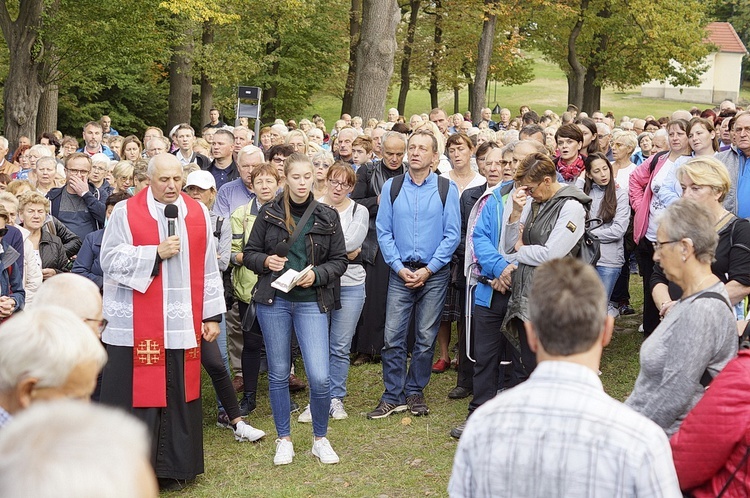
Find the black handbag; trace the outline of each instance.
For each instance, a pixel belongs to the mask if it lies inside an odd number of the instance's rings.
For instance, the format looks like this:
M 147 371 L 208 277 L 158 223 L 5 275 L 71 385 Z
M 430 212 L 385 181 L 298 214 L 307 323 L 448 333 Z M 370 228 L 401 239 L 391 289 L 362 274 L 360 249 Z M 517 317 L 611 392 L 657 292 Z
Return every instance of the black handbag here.
M 599 239 L 592 231 L 602 225 L 601 219 L 595 218 L 586 220 L 585 229 L 579 245 L 578 259 L 595 267 L 601 255 L 601 243 Z
M 310 217 L 318 204 L 314 199 L 307 208 L 297 224 L 294 231 L 286 241 L 289 247 L 292 246 L 299 236 L 303 228 L 307 223 Z M 243 333 L 248 332 L 251 330 L 257 318 L 256 313 L 256 304 L 253 298 L 255 291 L 254 287 L 246 313 L 242 318 L 241 327 Z

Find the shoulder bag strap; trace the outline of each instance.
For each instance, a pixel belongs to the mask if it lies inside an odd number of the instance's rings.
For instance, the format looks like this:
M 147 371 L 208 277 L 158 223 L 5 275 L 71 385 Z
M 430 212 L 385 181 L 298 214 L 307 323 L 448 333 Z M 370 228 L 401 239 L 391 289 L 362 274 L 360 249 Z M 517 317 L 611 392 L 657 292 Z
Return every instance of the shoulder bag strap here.
M 317 200 L 313 200 L 309 205 L 297 224 L 294 231 L 291 235 L 287 241 L 290 248 L 299 236 L 303 228 L 307 223 L 310 217 L 318 204 Z

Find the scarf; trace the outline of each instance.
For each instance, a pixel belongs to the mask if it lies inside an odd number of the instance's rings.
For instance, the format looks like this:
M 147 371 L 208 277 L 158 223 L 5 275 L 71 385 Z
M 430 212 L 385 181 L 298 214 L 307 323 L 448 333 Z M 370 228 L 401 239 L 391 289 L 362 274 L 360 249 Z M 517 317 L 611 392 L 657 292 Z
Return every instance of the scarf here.
M 562 175 L 563 179 L 567 182 L 575 181 L 585 169 L 585 165 L 582 156 L 578 155 L 576 159 L 570 164 L 566 164 L 561 157 L 558 158 L 557 167 L 558 172 Z

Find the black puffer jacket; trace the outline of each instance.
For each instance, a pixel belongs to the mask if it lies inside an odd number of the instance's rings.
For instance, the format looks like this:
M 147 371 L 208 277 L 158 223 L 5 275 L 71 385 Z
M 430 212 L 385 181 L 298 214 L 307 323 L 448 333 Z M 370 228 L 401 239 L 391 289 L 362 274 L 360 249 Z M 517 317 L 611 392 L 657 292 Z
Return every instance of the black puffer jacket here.
M 326 205 L 318 203 L 312 215 L 313 225 L 310 231 L 303 235 L 306 245 L 308 264 L 313 264 L 317 275 L 314 287 L 317 293 L 317 301 L 321 312 L 326 313 L 337 307 L 335 292 L 341 278 L 348 266 L 344 237 L 340 222 L 338 212 Z M 272 272 L 264 266 L 265 259 L 274 253 L 279 242 L 290 237 L 284 223 L 285 210 L 280 196 L 262 207 L 254 224 L 243 252 L 243 264 L 259 276 L 252 298 L 257 304 L 269 305 L 274 302 L 276 290 L 271 286 Z

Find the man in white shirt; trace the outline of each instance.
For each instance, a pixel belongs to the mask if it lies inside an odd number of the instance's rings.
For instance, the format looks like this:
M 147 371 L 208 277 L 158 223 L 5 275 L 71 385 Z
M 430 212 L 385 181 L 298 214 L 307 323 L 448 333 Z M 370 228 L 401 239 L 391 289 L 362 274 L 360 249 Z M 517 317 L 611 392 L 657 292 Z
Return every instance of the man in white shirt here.
M 545 496 L 585 497 L 592 496 L 658 496 L 681 497 L 668 439 L 657 425 L 604 393 L 598 373 L 603 348 L 609 343 L 613 330 L 613 318 L 607 315 L 607 301 L 602 284 L 593 268 L 576 259 L 566 258 L 549 261 L 536 269 L 529 299 L 530 321 L 525 323 L 529 346 L 536 352 L 538 364 L 528 381 L 500 394 L 477 409 L 470 419 L 459 443 L 448 489 L 452 497 L 486 496 L 501 497 L 522 496 L 526 497 Z

